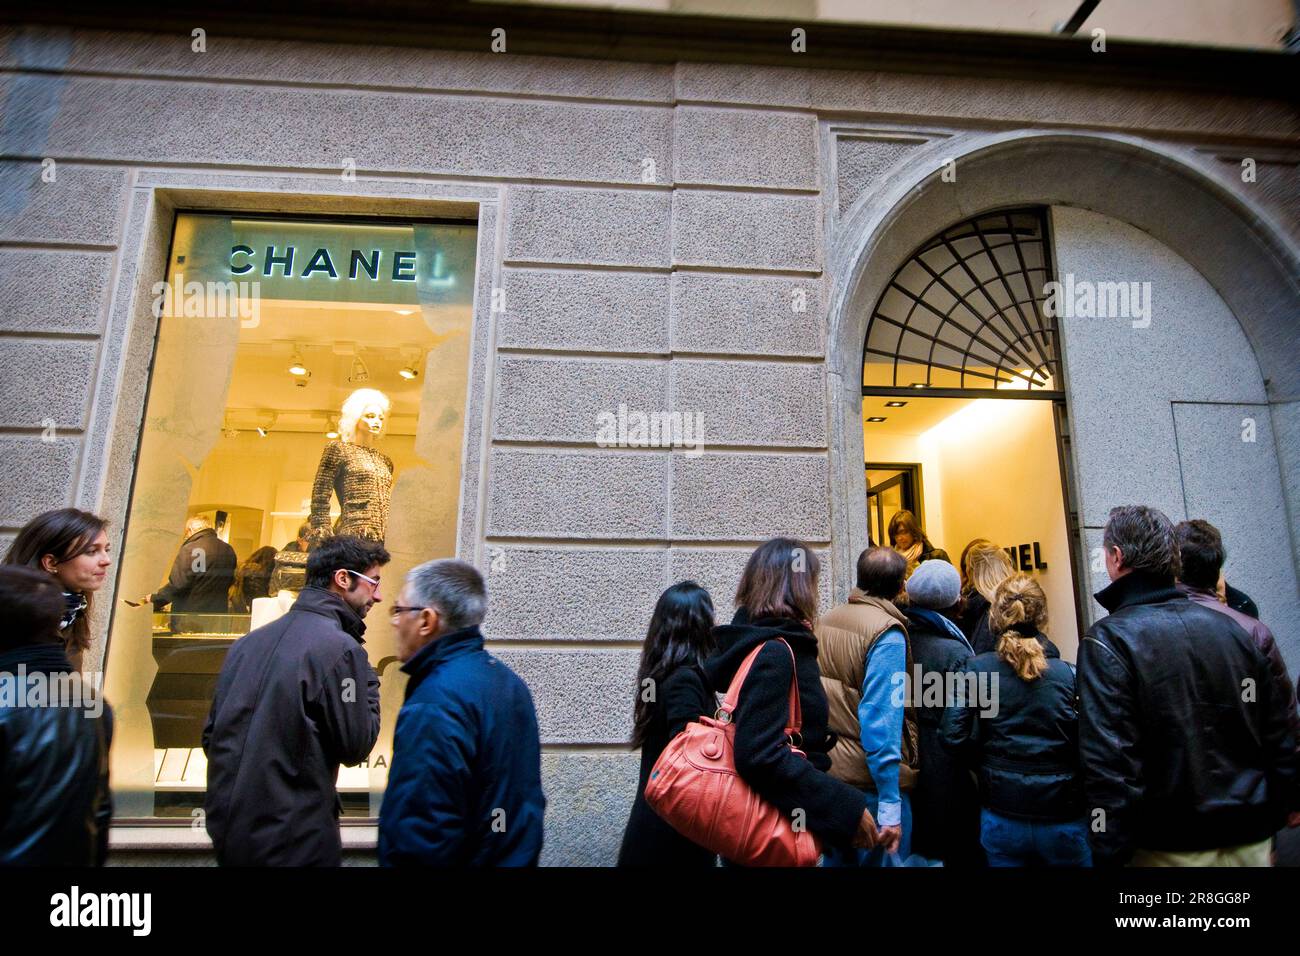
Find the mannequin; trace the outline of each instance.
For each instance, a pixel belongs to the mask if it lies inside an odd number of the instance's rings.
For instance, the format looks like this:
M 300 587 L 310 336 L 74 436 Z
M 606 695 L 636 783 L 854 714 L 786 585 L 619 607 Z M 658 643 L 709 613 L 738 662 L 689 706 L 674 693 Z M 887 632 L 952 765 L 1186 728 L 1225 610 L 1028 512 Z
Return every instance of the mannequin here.
M 313 487 L 309 522 L 314 542 L 332 534 L 350 535 L 382 542 L 386 532 L 394 467 L 391 459 L 375 447 L 383 432 L 391 403 L 383 393 L 373 389 L 363 388 L 353 392 L 343 404 L 339 425 L 340 439 L 331 441 L 323 451 Z M 329 521 L 331 491 L 339 502 L 341 515 L 331 530 Z

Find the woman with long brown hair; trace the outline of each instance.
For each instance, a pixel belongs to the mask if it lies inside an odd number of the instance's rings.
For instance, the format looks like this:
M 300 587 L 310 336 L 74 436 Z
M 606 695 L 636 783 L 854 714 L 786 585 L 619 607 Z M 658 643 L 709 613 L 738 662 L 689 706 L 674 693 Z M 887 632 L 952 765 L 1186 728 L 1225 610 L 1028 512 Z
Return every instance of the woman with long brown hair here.
M 934 546 L 922 530 L 916 516 L 908 510 L 900 510 L 891 517 L 887 527 L 890 546 L 903 555 L 907 562 L 907 576 L 911 574 L 920 563 L 930 560 L 939 560 L 950 561 L 949 555 L 944 549 Z
M 19 532 L 4 559 L 3 564 L 28 566 L 52 575 L 61 586 L 66 610 L 60 623 L 60 631 L 69 660 L 75 669 L 80 670 L 84 653 L 90 642 L 89 617 L 94 593 L 105 584 L 111 560 L 105 520 L 91 513 L 72 508 L 64 508 L 46 512 L 29 521 Z
M 732 623 L 714 628 L 717 649 L 703 667 L 714 691 L 725 691 L 745 658 L 756 648 L 762 646 L 744 682 L 732 718 L 735 724 L 734 754 L 737 773 L 762 797 L 830 845 L 872 847 L 878 833 L 864 793 L 830 776 L 829 706 L 821 682 L 813 624 L 818 618 L 818 585 L 820 562 L 808 544 L 789 538 L 773 538 L 754 551 L 745 568 L 735 597 L 736 610 Z M 802 715 L 801 739 L 793 742 L 806 756 L 794 753 L 785 731 L 790 719 L 790 692 L 792 680 L 796 683 Z
M 981 842 L 991 866 L 1088 866 L 1091 862 L 1080 773 L 1074 667 L 1061 660 L 1057 650 L 1041 631 L 1047 620 L 1046 597 L 1040 585 L 1028 575 L 1017 572 L 996 588 L 990 612 L 990 627 L 996 639 L 996 650 L 973 657 L 967 666 L 965 688 L 974 688 L 976 698 L 949 702 L 940 731 L 945 748 L 969 754 L 976 768 L 981 798 Z

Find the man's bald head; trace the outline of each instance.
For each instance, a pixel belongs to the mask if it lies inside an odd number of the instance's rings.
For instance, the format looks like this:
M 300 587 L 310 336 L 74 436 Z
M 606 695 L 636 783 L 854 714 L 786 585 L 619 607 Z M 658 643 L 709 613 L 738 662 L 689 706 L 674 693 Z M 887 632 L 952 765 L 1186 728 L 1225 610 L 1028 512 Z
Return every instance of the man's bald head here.
M 907 564 L 905 558 L 892 547 L 876 546 L 863 551 L 859 557 L 857 564 L 857 587 L 868 595 L 890 600 L 896 597 L 903 589 Z

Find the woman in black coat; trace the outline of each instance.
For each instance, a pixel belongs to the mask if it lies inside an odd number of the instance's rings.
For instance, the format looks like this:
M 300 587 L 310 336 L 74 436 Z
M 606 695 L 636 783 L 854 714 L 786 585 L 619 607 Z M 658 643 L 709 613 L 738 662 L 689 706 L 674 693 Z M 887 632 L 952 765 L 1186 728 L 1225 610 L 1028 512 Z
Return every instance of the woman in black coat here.
M 1040 629 L 1046 618 L 1046 597 L 1040 585 L 1027 575 L 1017 574 L 1000 585 L 994 595 L 991 622 L 997 636 L 996 651 L 978 655 L 966 665 L 978 687 L 997 688 L 997 712 L 978 701 L 962 700 L 949 705 L 941 726 L 942 741 L 952 752 L 968 752 L 977 768 L 982 806 L 982 843 L 992 866 L 1088 866 L 1090 857 L 1078 745 L 1078 723 L 1074 671 Z
M 736 596 L 737 611 L 731 624 L 715 628 L 717 649 L 703 667 L 714 692 L 725 692 L 745 657 L 756 647 L 762 646 L 740 691 L 733 719 L 735 725 L 734 752 L 737 772 L 762 797 L 831 846 L 873 846 L 877 829 L 864 793 L 830 776 L 830 749 L 835 739 L 827 730 L 829 711 L 817 661 L 817 641 L 810 623 L 817 620 L 819 560 L 809 546 L 794 539 L 776 538 L 759 547 L 747 562 Z M 785 731 L 789 718 L 789 694 L 792 678 L 797 681 L 802 719 L 800 748 L 807 757 L 792 753 Z
M 691 580 L 671 586 L 660 597 L 653 612 L 638 674 L 636 704 L 632 745 L 642 750 L 638 786 L 617 861 L 619 866 L 715 866 L 716 856 L 678 833 L 649 807 L 644 794 L 649 775 L 665 746 L 691 722 L 703 715 L 711 716 L 717 708 L 700 666 L 713 647 L 714 608 L 708 591 Z

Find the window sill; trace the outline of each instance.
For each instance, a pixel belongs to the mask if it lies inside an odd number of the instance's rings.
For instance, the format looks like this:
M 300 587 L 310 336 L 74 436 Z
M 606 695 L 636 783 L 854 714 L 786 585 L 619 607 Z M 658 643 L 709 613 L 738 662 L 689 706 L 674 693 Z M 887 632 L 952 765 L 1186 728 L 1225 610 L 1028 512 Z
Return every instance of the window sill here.
M 156 821 L 134 820 L 129 822 L 113 823 L 109 833 L 109 850 L 116 853 L 149 852 L 167 851 L 193 853 L 213 853 L 213 844 L 205 829 L 193 827 L 189 821 Z M 377 847 L 377 820 L 358 820 L 354 822 L 343 822 L 340 828 L 344 851 L 374 851 Z

